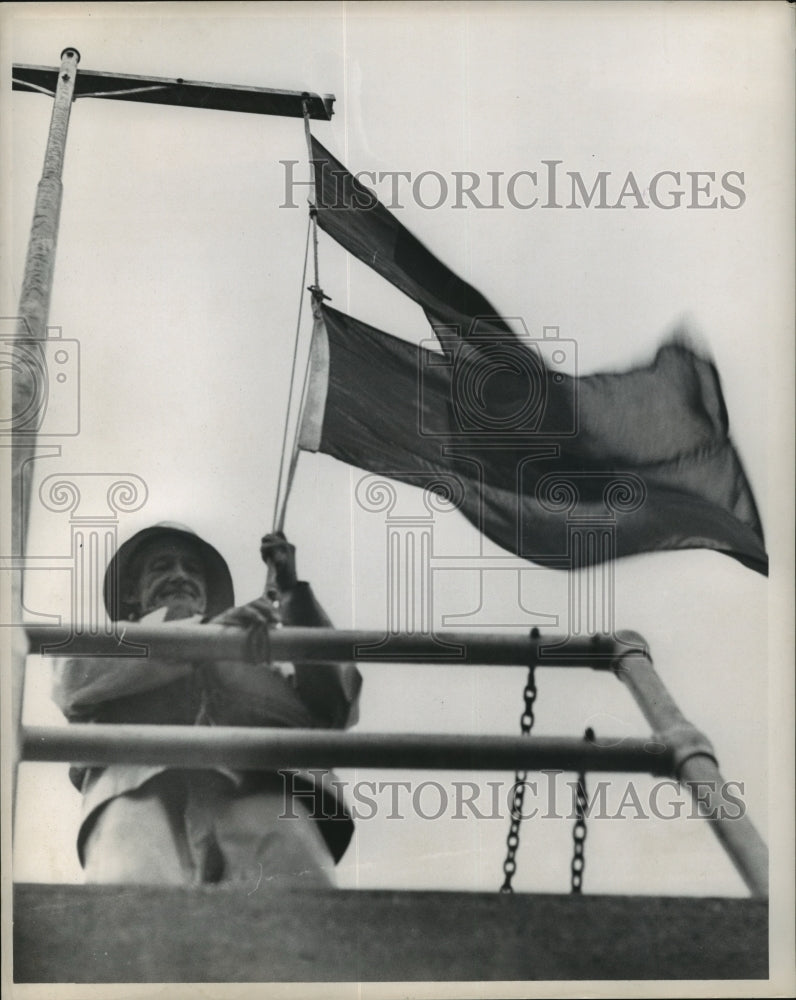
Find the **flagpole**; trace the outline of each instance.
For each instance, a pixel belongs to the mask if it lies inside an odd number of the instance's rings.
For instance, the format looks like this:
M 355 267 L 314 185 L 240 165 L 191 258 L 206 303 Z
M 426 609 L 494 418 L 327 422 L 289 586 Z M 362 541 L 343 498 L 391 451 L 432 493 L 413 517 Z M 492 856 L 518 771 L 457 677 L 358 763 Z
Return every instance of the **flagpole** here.
M 69 121 L 80 55 L 75 48 L 66 48 L 61 55 L 61 63 L 41 178 L 39 182 L 30 233 L 15 338 L 22 340 L 42 341 L 46 339 L 63 190 L 62 175 Z M 42 388 L 36 384 L 36 372 L 28 365 L 16 365 L 14 371 L 12 396 L 15 414 L 26 410 L 29 402 Z M 13 441 L 15 458 L 14 467 L 15 474 L 29 481 L 31 469 L 28 461 L 35 449 L 35 435 L 15 434 Z M 15 500 L 21 515 L 17 522 L 18 539 L 22 544 L 14 550 L 22 553 L 26 537 L 30 507 L 29 490 L 16 493 Z
M 62 51 L 42 172 L 38 186 L 29 239 L 17 320 L 15 339 L 20 342 L 19 363 L 14 363 L 12 377 L 12 412 L 15 417 L 29 413 L 33 403 L 46 389 L 46 365 L 42 343 L 46 339 L 54 272 L 63 189 L 62 176 L 69 122 L 80 55 L 75 48 L 68 47 Z M 12 553 L 25 558 L 30 515 L 30 490 L 33 460 L 37 450 L 37 434 L 12 424 Z M 12 681 L 11 706 L 17 753 L 14 758 L 12 784 L 12 810 L 16 799 L 16 774 L 19 757 L 18 748 L 24 691 L 26 651 L 24 642 L 14 641 L 12 649 Z M 21 568 L 12 574 L 12 604 L 15 614 L 21 613 L 23 590 Z

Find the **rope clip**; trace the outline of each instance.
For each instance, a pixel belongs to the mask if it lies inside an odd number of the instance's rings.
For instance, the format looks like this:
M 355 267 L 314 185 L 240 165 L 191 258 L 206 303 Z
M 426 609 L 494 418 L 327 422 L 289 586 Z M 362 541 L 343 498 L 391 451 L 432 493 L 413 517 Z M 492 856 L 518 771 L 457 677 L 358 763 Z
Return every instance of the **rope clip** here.
M 331 297 L 325 294 L 321 287 L 317 285 L 310 285 L 307 289 L 312 295 L 314 300 L 317 302 L 328 301 L 332 301 Z

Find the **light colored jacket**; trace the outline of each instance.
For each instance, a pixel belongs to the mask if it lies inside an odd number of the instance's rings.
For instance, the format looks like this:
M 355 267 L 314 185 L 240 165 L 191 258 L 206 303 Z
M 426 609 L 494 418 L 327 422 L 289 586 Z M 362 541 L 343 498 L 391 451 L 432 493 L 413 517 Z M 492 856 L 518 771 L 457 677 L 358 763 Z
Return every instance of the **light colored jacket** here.
M 354 664 L 306 664 L 264 666 L 238 662 L 199 663 L 132 657 L 90 657 L 55 660 L 53 666 L 53 699 L 71 722 L 288 727 L 293 728 L 348 728 L 357 722 L 361 677 Z M 93 814 L 110 799 L 136 789 L 167 768 L 161 765 L 114 764 L 104 768 L 71 768 L 70 777 L 83 794 L 83 820 L 78 838 L 78 854 L 83 862 L 83 848 Z M 321 830 L 336 860 L 342 857 L 353 831 L 353 823 L 344 806 L 332 771 L 298 771 L 292 783 L 295 788 L 313 792 Z M 285 625 L 327 626 L 331 624 L 306 583 L 300 581 L 293 590 L 282 594 L 278 616 Z M 220 767 L 236 784 L 256 785 L 257 773 L 236 773 Z M 163 620 L 164 608 L 141 619 L 149 625 Z M 194 625 L 199 618 L 181 620 Z

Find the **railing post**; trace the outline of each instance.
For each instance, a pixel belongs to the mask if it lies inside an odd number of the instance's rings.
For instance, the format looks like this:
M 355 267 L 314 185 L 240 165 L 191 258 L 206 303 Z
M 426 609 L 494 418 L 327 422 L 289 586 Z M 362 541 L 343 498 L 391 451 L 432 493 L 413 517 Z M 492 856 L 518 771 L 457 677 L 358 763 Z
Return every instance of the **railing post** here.
M 688 789 L 699 812 L 710 824 L 713 831 L 752 894 L 764 898 L 768 896 L 768 852 L 766 846 L 749 817 L 739 812 L 737 799 L 726 796 L 726 784 L 719 770 L 713 747 L 705 736 L 686 719 L 656 673 L 642 636 L 627 631 L 622 637 L 626 644 L 644 648 L 644 654 L 620 653 L 613 664 L 613 670 L 629 690 L 656 735 L 672 752 L 676 777 Z

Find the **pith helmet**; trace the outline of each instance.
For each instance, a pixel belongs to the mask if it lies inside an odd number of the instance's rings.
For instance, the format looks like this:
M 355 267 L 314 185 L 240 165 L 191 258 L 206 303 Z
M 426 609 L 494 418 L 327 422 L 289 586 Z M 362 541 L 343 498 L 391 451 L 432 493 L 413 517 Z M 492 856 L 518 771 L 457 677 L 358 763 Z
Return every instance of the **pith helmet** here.
M 121 545 L 109 564 L 105 574 L 103 592 L 105 606 L 112 620 L 117 621 L 137 617 L 137 606 L 125 599 L 131 582 L 130 576 L 135 557 L 144 545 L 156 539 L 169 538 L 189 543 L 200 556 L 205 571 L 207 591 L 207 602 L 206 615 L 216 615 L 234 605 L 234 591 L 231 576 L 226 562 L 217 550 L 184 525 L 172 522 L 161 522 L 153 526 L 140 531 Z

